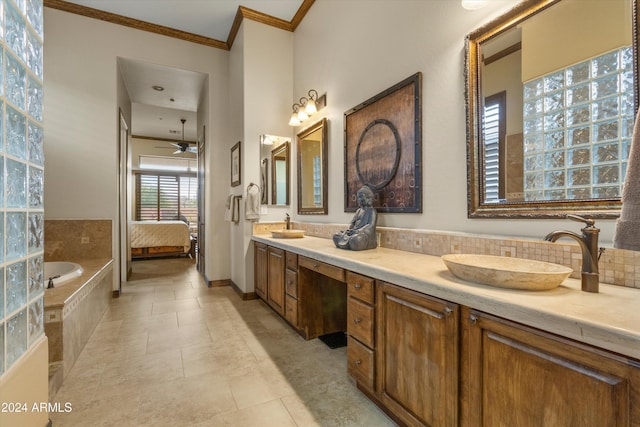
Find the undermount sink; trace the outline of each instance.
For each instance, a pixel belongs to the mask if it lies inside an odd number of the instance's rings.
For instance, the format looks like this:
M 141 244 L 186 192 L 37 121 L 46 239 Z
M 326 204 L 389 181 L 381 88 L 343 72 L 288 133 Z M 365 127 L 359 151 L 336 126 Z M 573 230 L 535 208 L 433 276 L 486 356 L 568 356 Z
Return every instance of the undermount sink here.
M 484 255 L 462 254 L 451 254 L 442 256 L 442 259 L 449 270 L 456 276 L 461 279 L 481 284 L 504 288 L 524 290 L 549 290 L 558 286 L 572 273 L 572 269 L 558 264 L 510 257 Z
M 282 229 L 280 230 L 275 230 L 271 231 L 272 235 L 272 237 L 277 238 L 301 238 L 303 237 L 305 232 L 304 230 L 290 229 Z

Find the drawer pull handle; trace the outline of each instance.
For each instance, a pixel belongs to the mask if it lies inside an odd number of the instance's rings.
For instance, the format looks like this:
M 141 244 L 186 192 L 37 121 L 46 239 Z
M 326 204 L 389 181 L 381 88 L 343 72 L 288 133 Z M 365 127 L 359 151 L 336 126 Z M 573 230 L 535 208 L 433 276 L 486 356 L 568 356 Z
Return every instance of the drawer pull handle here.
M 314 270 L 315 268 L 316 270 L 319 266 L 319 264 L 315 263 L 313 265 Z
M 361 284 L 355 284 L 354 287 L 356 289 L 361 289 L 362 285 L 361 287 Z
M 451 308 L 447 307 L 445 307 L 444 310 L 445 315 L 449 315 L 452 314 L 453 310 Z
M 361 323 L 362 320 L 358 318 L 356 318 L 355 320 L 354 318 L 354 323 L 357 324 Z
M 359 365 L 363 362 L 362 361 L 358 359 L 359 360 L 355 360 L 355 364 L 358 365 Z
M 474 315 L 470 315 L 469 318 L 469 320 L 470 324 L 475 325 L 477 322 L 478 318 Z

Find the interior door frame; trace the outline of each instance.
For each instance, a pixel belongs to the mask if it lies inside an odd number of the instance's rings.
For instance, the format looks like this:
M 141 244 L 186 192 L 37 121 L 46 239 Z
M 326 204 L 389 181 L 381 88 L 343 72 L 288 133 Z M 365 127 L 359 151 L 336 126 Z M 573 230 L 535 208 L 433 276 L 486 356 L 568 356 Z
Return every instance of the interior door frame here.
M 130 193 L 128 189 L 130 172 L 131 168 L 129 150 L 130 150 L 129 137 L 129 128 L 122 110 L 119 110 L 119 127 L 118 150 L 119 156 L 118 179 L 118 187 L 120 195 L 118 199 L 119 223 L 119 228 L 118 232 L 120 237 L 119 252 L 119 259 L 120 273 L 118 294 L 121 290 L 124 282 L 125 284 L 129 276 L 131 259 L 130 242 L 128 230 L 128 223 L 130 216 Z
M 197 226 L 198 232 L 196 258 L 196 266 L 197 270 L 202 276 L 206 278 L 205 269 L 205 188 L 205 156 L 206 126 L 202 125 L 202 132 L 197 142 L 197 147 L 198 151 L 197 156 L 197 180 L 198 184 L 197 195 L 198 212 L 197 217 Z

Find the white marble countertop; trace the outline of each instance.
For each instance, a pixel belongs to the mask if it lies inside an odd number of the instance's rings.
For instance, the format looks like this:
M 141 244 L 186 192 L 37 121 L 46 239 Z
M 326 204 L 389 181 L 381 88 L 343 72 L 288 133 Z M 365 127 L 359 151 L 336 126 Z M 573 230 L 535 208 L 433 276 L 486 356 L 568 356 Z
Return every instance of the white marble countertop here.
M 596 294 L 580 291 L 580 280 L 568 278 L 558 288 L 547 291 L 533 291 L 511 290 L 487 286 L 464 281 L 451 274 L 440 257 L 383 248 L 361 251 L 349 251 L 336 248 L 331 240 L 307 236 L 297 239 L 276 239 L 268 235 L 253 235 L 252 239 L 358 273 L 511 320 L 640 360 L 640 290 L 612 285 L 600 284 L 600 292 Z

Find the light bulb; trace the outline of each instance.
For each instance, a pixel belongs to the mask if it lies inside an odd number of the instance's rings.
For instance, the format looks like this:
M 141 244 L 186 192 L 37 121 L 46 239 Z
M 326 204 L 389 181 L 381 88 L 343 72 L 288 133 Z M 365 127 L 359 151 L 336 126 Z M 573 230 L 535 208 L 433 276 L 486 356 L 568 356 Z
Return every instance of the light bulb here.
M 294 112 L 292 115 L 288 124 L 291 126 L 299 126 L 301 123 L 299 119 L 298 118 L 298 114 Z
M 487 0 L 462 0 L 461 3 L 462 7 L 468 10 L 476 10 L 486 6 L 487 2 Z
M 316 113 L 317 111 L 317 109 L 315 101 L 312 98 L 307 101 L 304 112 L 310 116 Z
M 303 110 L 299 110 L 297 114 L 297 117 L 300 122 L 307 120 L 309 117 L 305 111 Z

